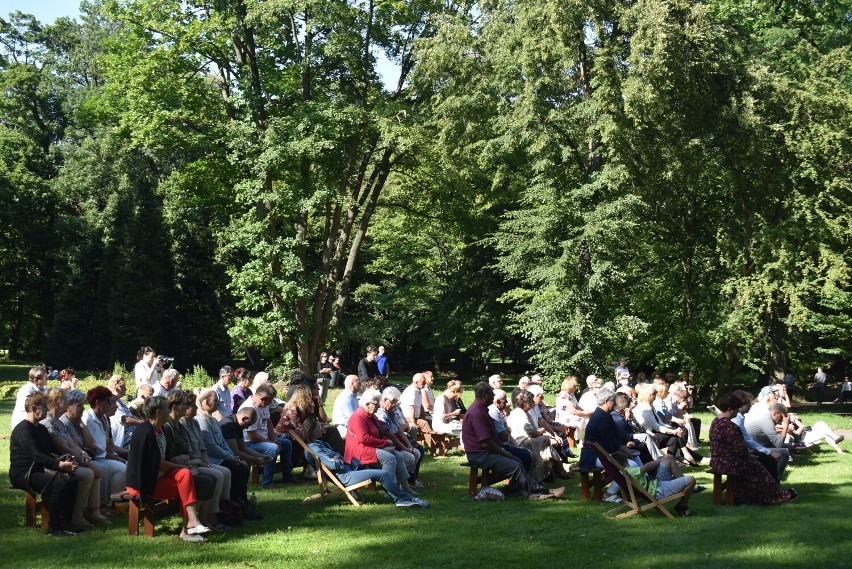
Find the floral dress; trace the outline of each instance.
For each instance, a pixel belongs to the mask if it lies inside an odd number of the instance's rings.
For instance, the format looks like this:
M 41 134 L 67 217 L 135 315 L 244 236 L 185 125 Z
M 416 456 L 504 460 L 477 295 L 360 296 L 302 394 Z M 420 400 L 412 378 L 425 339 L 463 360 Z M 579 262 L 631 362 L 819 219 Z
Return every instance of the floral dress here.
M 737 504 L 762 504 L 766 505 L 779 504 L 790 500 L 792 495 L 789 491 L 782 489 L 762 464 L 750 454 L 739 427 L 727 418 L 719 417 L 712 422 L 710 429 L 711 466 L 713 470 L 721 473 L 738 475 L 735 498 Z

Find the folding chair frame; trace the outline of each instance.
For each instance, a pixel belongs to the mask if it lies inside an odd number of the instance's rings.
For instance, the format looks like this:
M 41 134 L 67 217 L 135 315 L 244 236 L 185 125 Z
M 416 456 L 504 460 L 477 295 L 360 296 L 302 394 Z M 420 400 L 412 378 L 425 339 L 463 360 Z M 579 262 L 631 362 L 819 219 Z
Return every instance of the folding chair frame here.
M 626 518 L 638 513 L 639 514 L 651 509 L 657 509 L 670 519 L 675 518 L 662 504 L 684 497 L 684 491 L 658 500 L 652 495 L 636 480 L 626 472 L 625 468 L 597 443 L 591 443 L 591 446 L 600 459 L 605 470 L 609 476 L 620 488 L 624 503 L 604 514 L 608 517 L 626 507 L 628 510 L 615 516 L 615 519 Z
M 317 476 L 317 482 L 320 487 L 320 493 L 308 497 L 303 500 L 303 503 L 312 503 L 337 494 L 344 494 L 355 507 L 361 507 L 360 503 L 351 493 L 363 487 L 376 485 L 373 480 L 367 480 L 348 486 L 343 485 L 334 473 L 324 464 L 313 450 L 294 432 L 290 431 L 289 435 L 314 459 L 314 466 Z

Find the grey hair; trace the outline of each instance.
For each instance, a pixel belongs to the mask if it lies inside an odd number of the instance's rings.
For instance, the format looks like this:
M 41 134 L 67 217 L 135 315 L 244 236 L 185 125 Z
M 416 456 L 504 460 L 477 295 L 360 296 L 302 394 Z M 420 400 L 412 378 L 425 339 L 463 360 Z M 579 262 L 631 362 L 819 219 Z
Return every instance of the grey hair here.
M 383 390 L 382 394 L 382 398 L 391 401 L 398 401 L 401 397 L 401 393 L 396 387 L 392 386 L 388 386 Z
M 177 369 L 173 368 L 168 368 L 170 369 L 165 370 L 163 374 L 163 379 L 176 379 L 179 375 L 179 373 Z
M 596 401 L 599 406 L 604 404 L 608 401 L 615 399 L 615 393 L 611 389 L 605 388 L 601 388 L 596 396 Z
M 378 403 L 381 398 L 381 392 L 377 389 L 371 388 L 364 391 L 360 397 L 359 402 L 360 406 L 365 407 L 369 403 Z
M 81 390 L 77 389 L 70 389 L 66 394 L 66 402 L 69 406 L 86 401 L 86 395 Z
M 787 410 L 786 406 L 782 403 L 776 402 L 768 406 L 768 411 L 770 414 L 776 412 L 780 413 L 783 415 L 787 415 Z

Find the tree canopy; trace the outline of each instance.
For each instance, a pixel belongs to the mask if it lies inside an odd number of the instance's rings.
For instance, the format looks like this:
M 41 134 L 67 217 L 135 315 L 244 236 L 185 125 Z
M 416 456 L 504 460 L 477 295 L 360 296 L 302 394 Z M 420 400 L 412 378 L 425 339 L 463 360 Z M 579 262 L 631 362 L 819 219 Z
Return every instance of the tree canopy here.
M 4 215 L 0 322 L 10 354 L 41 355 L 51 363 L 102 366 L 130 359 L 139 345 L 149 344 L 189 365 L 214 366 L 247 347 L 259 348 L 266 360 L 311 371 L 320 351 L 339 347 L 353 355 L 368 343 L 388 343 L 400 369 L 455 365 L 459 373 L 480 372 L 500 359 L 543 371 L 553 385 L 568 373 L 604 373 L 622 355 L 644 368 L 689 371 L 703 384 L 722 385 L 779 368 L 846 365 L 852 349 L 850 248 L 852 64 L 852 3 L 705 0 L 485 2 L 418 0 L 221 0 L 209 1 L 99 0 L 83 3 L 81 21 L 61 19 L 49 26 L 18 12 L 0 21 L 0 78 L 7 94 L 0 106 L 0 215 Z

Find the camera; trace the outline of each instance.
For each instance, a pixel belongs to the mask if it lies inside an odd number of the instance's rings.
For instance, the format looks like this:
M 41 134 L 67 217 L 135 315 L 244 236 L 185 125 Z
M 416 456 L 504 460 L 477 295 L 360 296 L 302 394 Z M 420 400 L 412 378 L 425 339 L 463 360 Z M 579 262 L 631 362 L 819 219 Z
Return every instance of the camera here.
M 158 355 L 156 359 L 164 365 L 164 366 L 169 365 L 170 365 L 174 362 L 175 358 L 163 355 Z

